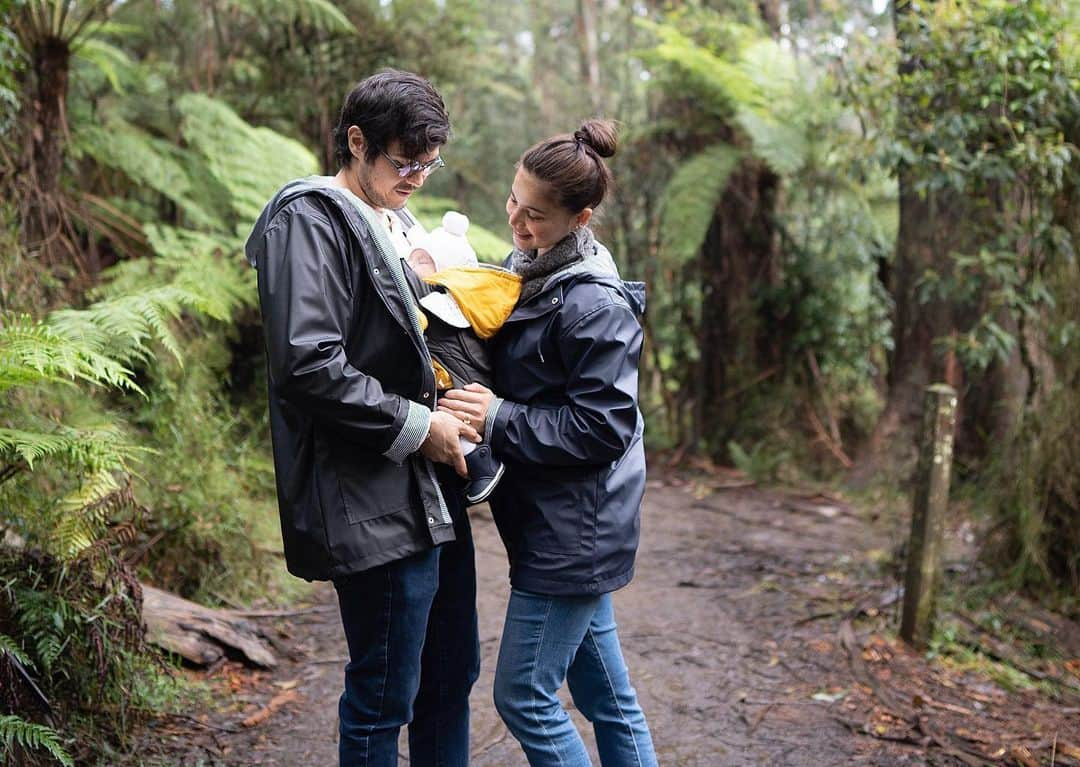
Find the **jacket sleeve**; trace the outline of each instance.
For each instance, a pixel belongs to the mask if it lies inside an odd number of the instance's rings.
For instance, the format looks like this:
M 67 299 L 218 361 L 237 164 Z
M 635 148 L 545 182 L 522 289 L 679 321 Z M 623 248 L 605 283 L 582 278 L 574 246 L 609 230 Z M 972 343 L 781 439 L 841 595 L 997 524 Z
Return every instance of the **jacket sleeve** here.
M 286 207 L 265 231 L 258 266 L 259 293 L 266 341 L 272 395 L 283 398 L 324 427 L 353 442 L 379 452 L 399 464 L 419 448 L 428 431 L 431 413 L 427 407 L 384 390 L 378 380 L 353 366 L 346 357 L 345 342 L 355 315 L 349 269 L 363 267 L 349 264 L 345 245 L 329 220 L 315 210 Z
M 631 444 L 636 431 L 638 415 L 638 368 L 643 335 L 640 325 L 630 309 L 623 303 L 608 302 L 594 308 L 563 331 L 557 343 L 568 377 L 565 391 L 570 403 L 557 407 L 530 406 L 506 400 L 499 402 L 490 428 L 491 446 L 499 456 L 517 462 L 549 466 L 566 465 L 601 464 L 620 458 Z

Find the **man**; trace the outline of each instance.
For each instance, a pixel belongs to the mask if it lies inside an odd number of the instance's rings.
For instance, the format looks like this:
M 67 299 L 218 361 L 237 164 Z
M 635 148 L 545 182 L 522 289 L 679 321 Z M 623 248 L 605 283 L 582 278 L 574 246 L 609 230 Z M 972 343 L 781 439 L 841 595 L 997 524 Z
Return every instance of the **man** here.
M 340 170 L 335 176 L 304 179 L 287 184 L 264 209 L 247 243 L 248 260 L 256 266 L 268 361 L 269 406 L 278 498 L 288 571 L 307 580 L 333 579 L 350 654 L 340 706 L 340 765 L 397 765 L 398 730 L 408 724 L 410 759 L 415 766 L 468 764 L 468 695 L 479 668 L 474 551 L 454 472 L 467 474 L 458 437 L 480 441 L 473 427 L 435 409 L 436 382 L 400 257 L 412 249 L 407 200 L 442 163 L 438 152 L 449 138 L 449 120 L 441 97 L 425 79 L 405 72 L 385 70 L 360 82 L 346 98 L 334 136 Z

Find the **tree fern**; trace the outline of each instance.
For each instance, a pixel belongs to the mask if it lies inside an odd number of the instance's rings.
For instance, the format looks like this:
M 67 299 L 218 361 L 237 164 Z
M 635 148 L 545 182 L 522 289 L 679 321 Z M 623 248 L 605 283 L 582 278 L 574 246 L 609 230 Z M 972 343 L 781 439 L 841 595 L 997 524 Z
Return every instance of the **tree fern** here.
M 0 715 L 0 756 L 13 756 L 13 747 L 16 745 L 25 750 L 45 750 L 55 758 L 57 762 L 68 767 L 73 767 L 74 763 L 71 757 L 63 747 L 60 737 L 52 728 L 26 721 L 16 715 Z

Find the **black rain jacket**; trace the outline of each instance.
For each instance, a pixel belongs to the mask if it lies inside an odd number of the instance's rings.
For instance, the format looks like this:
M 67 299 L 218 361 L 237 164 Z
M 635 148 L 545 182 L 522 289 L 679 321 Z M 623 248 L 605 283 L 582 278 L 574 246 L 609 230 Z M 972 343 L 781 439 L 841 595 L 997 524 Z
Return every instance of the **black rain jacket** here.
M 397 259 L 384 232 L 377 233 L 343 191 L 326 186 L 330 179 L 305 179 L 287 184 L 263 210 L 246 244 L 247 259 L 258 269 L 259 295 L 268 360 L 269 411 L 280 518 L 287 566 L 292 574 L 310 580 L 330 579 L 396 560 L 454 539 L 453 523 L 433 464 L 417 451 L 436 399 L 434 376 L 424 339 L 415 329 L 404 281 L 387 266 L 386 250 Z
M 640 527 L 640 511 L 646 472 L 643 441 L 643 419 L 638 407 L 638 370 L 643 334 L 637 316 L 644 311 L 644 285 L 620 280 L 608 253 L 588 236 L 584 261 L 552 276 L 538 295 L 518 306 L 490 343 L 497 393 L 508 398 L 498 404 L 488 431 L 493 452 L 506 463 L 506 472 L 489 502 L 508 553 L 512 586 L 524 590 L 554 596 L 603 594 L 625 586 L 632 578 Z

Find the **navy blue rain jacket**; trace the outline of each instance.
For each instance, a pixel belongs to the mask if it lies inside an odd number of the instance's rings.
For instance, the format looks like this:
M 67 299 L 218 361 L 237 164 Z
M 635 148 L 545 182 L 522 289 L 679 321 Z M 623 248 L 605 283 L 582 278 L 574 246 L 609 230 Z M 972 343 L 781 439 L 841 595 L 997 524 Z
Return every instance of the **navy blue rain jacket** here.
M 643 335 L 637 316 L 644 310 L 644 285 L 620 280 L 608 253 L 588 237 L 586 259 L 553 276 L 540 293 L 517 307 L 494 339 L 491 347 L 496 393 L 506 398 L 497 408 L 488 431 L 493 451 L 506 463 L 506 473 L 489 502 L 508 553 L 513 587 L 547 595 L 595 595 L 617 590 L 632 579 L 640 526 L 640 508 L 645 486 L 643 419 L 638 406 L 638 371 Z

